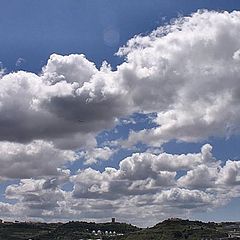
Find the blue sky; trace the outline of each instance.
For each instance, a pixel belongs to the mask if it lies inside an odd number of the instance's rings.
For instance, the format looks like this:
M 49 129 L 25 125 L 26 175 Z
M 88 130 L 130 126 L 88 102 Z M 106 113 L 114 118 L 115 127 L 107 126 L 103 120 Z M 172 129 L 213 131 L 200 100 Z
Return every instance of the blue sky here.
M 99 66 L 105 59 L 114 66 L 122 61 L 113 54 L 131 38 L 137 34 L 148 33 L 159 26 L 180 15 L 187 15 L 199 9 L 220 10 L 224 10 L 231 11 L 240 8 L 240 3 L 235 0 L 220 0 L 216 3 L 212 1 L 201 0 L 197 1 L 184 0 L 176 1 L 155 0 L 149 1 L 145 0 L 119 1 L 114 2 L 107 0 L 96 1 L 92 0 L 88 1 L 76 0 L 50 0 L 52 1 L 23 0 L 19 1 L 15 0 L 8 1 L 4 0 L 1 3 L 1 13 L 0 22 L 2 38 L 0 40 L 1 48 L 1 60 L 3 64 L 10 71 L 18 69 L 22 69 L 30 71 L 39 72 L 47 60 L 50 54 L 55 53 L 63 54 L 78 53 L 84 53 L 91 60 Z M 103 40 L 104 30 L 112 28 L 119 32 L 119 41 L 109 47 Z M 18 58 L 26 59 L 20 68 L 15 66 Z
M 133 0 L 129 1 L 91 0 L 2 0 L 0 19 L 0 60 L 2 69 L 0 87 L 0 142 L 2 169 L 0 173 L 0 214 L 7 219 L 17 218 L 21 220 L 31 219 L 48 221 L 80 219 L 103 221 L 112 217 L 139 225 L 152 224 L 172 216 L 210 221 L 239 220 L 240 180 L 239 123 L 239 101 L 240 43 L 238 39 L 240 2 L 236 0 L 201 1 L 179 0 Z

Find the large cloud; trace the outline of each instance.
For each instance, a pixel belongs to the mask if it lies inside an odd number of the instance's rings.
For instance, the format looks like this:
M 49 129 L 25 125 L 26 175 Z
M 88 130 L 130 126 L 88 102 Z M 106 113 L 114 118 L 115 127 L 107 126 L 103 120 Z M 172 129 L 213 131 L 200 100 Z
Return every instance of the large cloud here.
M 113 126 L 115 118 L 127 113 L 127 105 L 125 94 L 114 77 L 114 75 L 106 64 L 99 70 L 82 55 L 76 55 L 62 56 L 53 54 L 50 58 L 41 75 L 21 71 L 4 75 L 1 79 L 0 94 L 0 140 L 20 142 L 28 142 L 37 139 L 53 140 L 54 144 L 62 148 L 78 148 L 82 146 L 94 146 L 96 143 L 94 138 L 97 132 L 106 128 Z
M 84 55 L 73 54 L 68 56 L 52 55 L 40 75 L 24 72 L 6 74 L 1 77 L 0 96 L 0 140 L 24 142 L 40 139 L 52 140 L 58 146 L 62 148 L 78 148 L 85 145 L 96 145 L 94 137 L 99 132 L 114 125 L 115 119 L 137 111 L 156 112 L 158 117 L 154 121 L 160 126 L 151 130 L 144 130 L 137 134 L 131 134 L 129 142 L 133 144 L 140 139 L 151 144 L 159 144 L 174 139 L 189 141 L 195 141 L 212 136 L 226 136 L 238 133 L 239 129 L 239 104 L 240 42 L 238 34 L 240 30 L 240 13 L 236 11 L 231 13 L 225 12 L 221 13 L 204 11 L 195 13 L 191 17 L 180 18 L 170 25 L 159 28 L 146 36 L 136 36 L 120 49 L 118 54 L 126 57 L 125 62 L 118 66 L 116 71 L 112 71 L 106 62 L 98 71 L 93 63 L 87 60 Z
M 231 13 L 225 12 L 221 13 L 204 11 L 196 13 L 191 16 L 179 19 L 172 24 L 158 29 L 148 36 L 137 36 L 129 41 L 126 47 L 120 49 L 119 54 L 126 55 L 126 62 L 118 67 L 119 74 L 131 92 L 134 103 L 141 110 L 158 112 L 155 122 L 160 126 L 151 130 L 146 130 L 130 134 L 129 145 L 141 140 L 146 143 L 159 145 L 172 139 L 187 141 L 196 141 L 213 136 L 227 136 L 239 133 L 239 122 L 240 118 L 239 111 L 240 63 L 239 59 L 240 40 L 238 36 L 240 29 L 240 13 L 236 11 Z

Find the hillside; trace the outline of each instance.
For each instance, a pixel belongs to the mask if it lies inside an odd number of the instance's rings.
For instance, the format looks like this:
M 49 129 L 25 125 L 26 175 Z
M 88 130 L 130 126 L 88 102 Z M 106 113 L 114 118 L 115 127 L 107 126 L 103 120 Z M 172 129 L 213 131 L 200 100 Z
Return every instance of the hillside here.
M 57 239 L 62 240 L 78 240 L 81 238 L 89 238 L 96 239 L 100 236 L 93 234 L 93 232 L 98 233 L 96 232 L 101 231 L 102 235 L 106 233 L 106 231 L 111 233 L 115 232 L 115 235 L 120 234 L 127 234 L 131 232 L 139 231 L 140 229 L 136 227 L 129 224 L 123 223 L 99 223 L 75 222 L 69 222 L 58 227 L 53 231 L 47 234 L 39 236 L 40 237 L 35 237 L 34 240 L 45 240 L 49 239 L 53 240 Z M 111 238 L 110 234 L 108 234 L 108 238 Z
M 63 224 L 59 223 L 52 224 L 40 223 L 8 223 L 0 224 L 0 240 L 24 240 L 28 239 L 37 240 L 69 240 L 90 239 L 96 239 L 100 237 L 96 233 L 100 231 L 107 239 L 111 238 L 111 235 L 114 235 L 115 239 L 123 234 L 127 234 L 131 232 L 139 231 L 141 229 L 132 225 L 124 223 L 106 223 L 82 222 L 72 222 L 74 221 Z
M 198 221 L 193 221 L 177 219 L 172 219 L 170 220 L 166 220 L 158 224 L 153 227 L 142 230 L 135 233 L 131 233 L 127 235 L 122 238 L 124 240 L 173 240 L 177 239 L 182 240 L 187 239 L 191 240 L 212 239 L 219 239 L 228 237 L 227 231 L 221 226 L 215 223 L 205 223 Z
M 50 224 L 44 223 L 6 223 L 0 224 L 0 240 L 26 240 L 30 239 L 35 240 L 82 240 L 91 239 L 114 240 L 186 240 L 184 239 L 193 240 L 209 240 L 240 239 L 240 228 L 240 223 L 230 222 L 232 223 L 216 223 L 212 222 L 206 223 L 198 221 L 193 221 L 177 219 L 168 219 L 150 228 L 141 229 L 129 224 L 116 222 L 114 223 L 74 222 L 62 223 L 54 223 Z M 230 234 L 233 238 L 227 238 Z

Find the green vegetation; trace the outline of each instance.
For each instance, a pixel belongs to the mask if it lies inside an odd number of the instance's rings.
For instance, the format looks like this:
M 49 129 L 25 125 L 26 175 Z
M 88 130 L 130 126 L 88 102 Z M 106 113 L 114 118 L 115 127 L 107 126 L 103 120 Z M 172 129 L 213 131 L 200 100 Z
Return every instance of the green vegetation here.
M 30 239 L 36 236 L 46 234 L 54 230 L 57 226 L 57 224 L 36 223 L 3 223 L 5 224 L 0 224 L 0 240 L 15 240 Z
M 103 223 L 95 224 L 97 223 L 77 222 L 69 222 L 58 227 L 50 233 L 34 238 L 34 240 L 43 240 L 47 239 L 56 240 L 72 240 L 87 239 L 92 238 L 90 239 L 95 239 L 99 238 L 99 236 L 95 236 L 91 233 L 94 231 L 98 232 L 96 231 L 100 230 L 103 234 L 105 231 L 112 232 L 120 233 L 125 234 L 132 232 L 139 231 L 140 229 L 136 227 L 129 224 L 123 223 Z M 109 240 L 110 236 L 106 238 Z
M 0 224 L 0 240 L 24 240 L 28 239 L 37 240 L 67 240 L 92 239 L 96 239 L 100 237 L 95 235 L 91 232 L 100 230 L 103 234 L 106 231 L 120 233 L 125 234 L 136 231 L 141 229 L 126 223 L 99 223 L 99 224 L 92 222 L 89 223 L 85 222 L 70 222 L 65 224 L 59 223 L 45 224 L 47 223 L 8 223 Z M 106 236 L 107 240 L 112 238 L 110 236 Z
M 143 230 L 136 233 L 131 233 L 121 239 L 128 240 L 173 240 L 177 239 L 182 240 L 188 239 L 189 240 L 199 240 L 208 238 L 217 239 L 223 238 L 229 235 L 221 229 L 217 227 L 217 224 L 213 223 L 205 223 L 197 221 L 182 220 L 178 219 L 172 220 L 167 220 L 154 226 L 154 227 Z
M 50 224 L 42 223 L 6 223 L 0 224 L 0 240 L 25 240 L 29 239 L 36 240 L 70 240 L 91 239 L 114 240 L 186 240 L 184 239 L 192 240 L 211 239 L 215 240 L 223 238 L 227 239 L 228 233 L 234 230 L 234 232 L 238 231 L 240 227 L 240 223 L 225 223 L 217 224 L 212 222 L 206 223 L 198 221 L 193 221 L 177 219 L 168 219 L 150 228 L 141 229 L 126 223 L 105 223 L 83 222 L 55 223 Z M 97 235 L 97 231 L 101 232 L 101 234 Z M 104 234 L 107 230 L 108 234 Z

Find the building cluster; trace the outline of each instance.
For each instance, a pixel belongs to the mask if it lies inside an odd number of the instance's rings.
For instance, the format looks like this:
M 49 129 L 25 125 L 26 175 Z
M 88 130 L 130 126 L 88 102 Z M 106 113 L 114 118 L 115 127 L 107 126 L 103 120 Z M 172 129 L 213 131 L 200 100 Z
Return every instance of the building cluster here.
M 104 231 L 106 232 L 98 230 L 96 231 L 94 230 L 93 229 L 92 234 L 97 236 L 98 235 L 102 235 L 111 236 L 120 235 L 118 234 L 114 231 L 113 232 L 111 231 Z
M 116 231 L 110 231 L 112 230 L 108 231 L 94 230 L 92 232 L 93 235 L 98 236 L 115 236 L 124 235 L 121 233 L 116 233 Z M 111 222 L 114 223 L 116 223 L 116 219 L 114 218 L 112 218 Z

